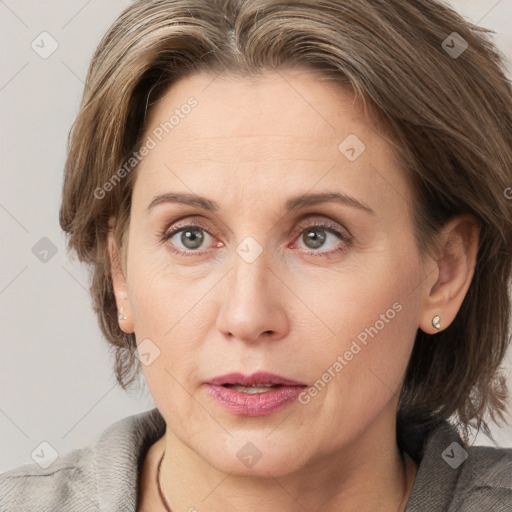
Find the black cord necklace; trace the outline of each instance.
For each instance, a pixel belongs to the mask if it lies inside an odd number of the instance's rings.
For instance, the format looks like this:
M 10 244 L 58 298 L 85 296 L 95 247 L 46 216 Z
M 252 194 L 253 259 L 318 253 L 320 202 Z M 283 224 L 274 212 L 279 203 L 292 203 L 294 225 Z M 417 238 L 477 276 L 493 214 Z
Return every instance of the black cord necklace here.
M 160 480 L 160 471 L 163 460 L 165 453 L 165 449 L 164 452 L 161 457 L 158 465 L 157 476 L 157 485 L 160 498 L 167 512 L 172 512 L 164 495 L 161 487 Z

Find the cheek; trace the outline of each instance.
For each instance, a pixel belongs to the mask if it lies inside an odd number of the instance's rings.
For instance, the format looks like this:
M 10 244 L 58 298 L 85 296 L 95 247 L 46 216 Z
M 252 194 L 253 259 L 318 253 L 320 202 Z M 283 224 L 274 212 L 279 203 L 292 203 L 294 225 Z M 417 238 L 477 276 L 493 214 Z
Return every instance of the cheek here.
M 202 310 L 194 292 L 174 294 L 169 293 L 169 282 L 160 278 L 146 281 L 145 292 L 137 296 L 135 302 L 137 309 L 136 339 L 151 340 L 150 345 L 158 356 L 148 365 L 142 364 L 142 369 L 148 388 L 155 403 L 166 419 L 171 431 L 185 435 L 189 435 L 196 430 L 198 425 L 204 425 L 207 420 L 204 416 L 205 411 L 191 398 L 195 391 L 199 377 L 198 361 L 200 356 L 201 341 L 206 336 L 201 326 L 205 324 Z M 143 352 L 139 345 L 139 355 Z M 144 359 L 141 354 L 141 364 Z
M 309 293 L 309 304 L 316 304 L 325 335 L 315 340 L 314 355 L 311 344 L 302 355 L 304 360 L 310 360 L 312 386 L 303 400 L 322 414 L 322 409 L 343 422 L 350 420 L 353 425 L 363 425 L 378 413 L 394 395 L 398 397 L 418 326 L 419 301 L 414 293 L 415 283 L 419 283 L 419 268 L 411 252 L 406 260 L 389 256 L 364 266 L 365 272 L 353 270 L 336 279 L 326 280 L 322 289 L 315 287 L 315 294 Z
M 169 407 L 182 416 L 183 421 L 192 408 L 190 394 L 199 379 L 198 363 L 203 342 L 207 337 L 207 330 L 213 321 L 211 305 L 207 293 L 215 284 L 214 276 L 209 277 L 185 275 L 173 272 L 167 260 L 160 257 L 151 257 L 141 252 L 133 251 L 129 273 L 129 288 L 130 306 L 133 313 L 135 330 L 142 370 L 149 389 L 157 405 L 162 410 Z M 151 363 L 146 365 L 144 354 L 149 352 Z
M 204 289 L 208 283 L 204 276 L 182 271 L 178 272 L 172 263 L 164 248 L 150 248 L 141 246 L 133 251 L 130 262 L 128 286 L 128 292 L 137 335 L 148 337 L 166 345 L 183 346 L 189 337 L 182 334 L 181 330 L 193 327 L 191 318 L 195 324 L 196 309 L 201 309 L 201 296 L 205 293 Z M 179 339 L 179 344 L 169 342 Z

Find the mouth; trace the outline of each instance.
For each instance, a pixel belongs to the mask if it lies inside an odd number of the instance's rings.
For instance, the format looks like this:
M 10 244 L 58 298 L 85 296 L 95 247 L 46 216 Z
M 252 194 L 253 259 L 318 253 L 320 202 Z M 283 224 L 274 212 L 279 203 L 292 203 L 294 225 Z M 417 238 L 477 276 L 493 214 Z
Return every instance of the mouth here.
M 305 383 L 267 372 L 258 372 L 251 375 L 246 375 L 239 373 L 233 373 L 213 378 L 206 383 L 210 396 L 220 405 L 235 415 L 246 416 L 263 416 L 271 414 L 276 411 L 293 402 L 307 386 Z

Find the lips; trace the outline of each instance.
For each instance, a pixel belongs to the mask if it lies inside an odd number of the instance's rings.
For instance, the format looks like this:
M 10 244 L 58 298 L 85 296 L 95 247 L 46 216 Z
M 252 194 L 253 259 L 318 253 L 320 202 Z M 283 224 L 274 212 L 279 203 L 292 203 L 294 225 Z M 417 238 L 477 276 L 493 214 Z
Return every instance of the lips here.
M 267 372 L 258 372 L 251 375 L 246 375 L 239 373 L 232 373 L 217 377 L 214 378 L 208 381 L 208 384 L 220 386 L 232 386 L 236 385 L 243 386 L 266 387 L 267 386 L 307 386 L 307 384 L 275 374 Z
M 244 416 L 263 416 L 271 414 L 294 401 L 307 385 L 305 383 L 267 372 L 258 372 L 251 375 L 246 375 L 239 373 L 233 373 L 213 378 L 206 383 L 207 390 L 214 401 L 235 415 Z

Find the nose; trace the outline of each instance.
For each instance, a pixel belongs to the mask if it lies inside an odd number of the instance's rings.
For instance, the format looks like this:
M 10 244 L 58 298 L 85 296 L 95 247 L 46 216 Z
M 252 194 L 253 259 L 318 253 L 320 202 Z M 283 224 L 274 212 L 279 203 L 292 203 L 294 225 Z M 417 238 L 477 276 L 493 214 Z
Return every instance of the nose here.
M 286 336 L 289 328 L 289 324 L 285 308 L 286 297 L 285 286 L 269 265 L 269 260 L 264 250 L 256 260 L 249 263 L 237 254 L 233 254 L 234 267 L 224 281 L 220 310 L 217 319 L 217 329 L 225 336 L 238 339 L 247 342 L 256 342 L 266 340 L 277 340 Z

